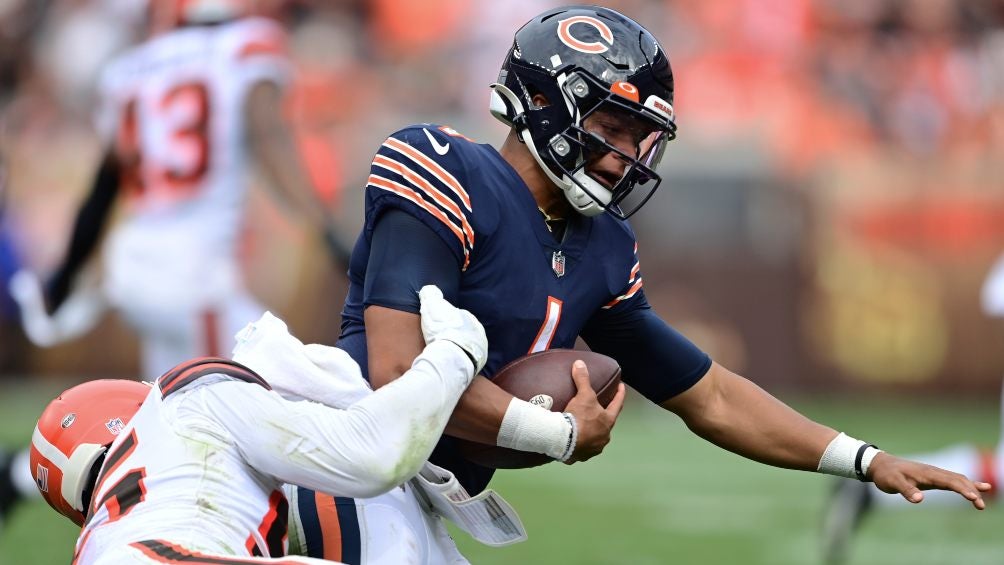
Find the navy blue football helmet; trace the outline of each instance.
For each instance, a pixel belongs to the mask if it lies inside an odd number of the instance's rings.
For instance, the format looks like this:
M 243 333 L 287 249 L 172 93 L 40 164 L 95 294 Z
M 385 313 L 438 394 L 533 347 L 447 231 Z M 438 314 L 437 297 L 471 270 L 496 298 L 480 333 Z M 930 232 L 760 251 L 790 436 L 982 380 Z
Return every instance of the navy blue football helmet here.
M 605 211 L 623 220 L 633 214 L 650 198 L 662 180 L 655 171 L 668 141 L 674 139 L 676 130 L 673 107 L 673 77 L 668 58 L 655 38 L 638 23 L 611 9 L 592 6 L 577 6 L 554 9 L 540 14 L 517 31 L 513 45 L 504 61 L 497 83 L 493 84 L 490 109 L 494 116 L 514 129 L 549 178 L 560 188 L 577 212 L 590 217 Z M 602 135 L 583 126 L 592 114 L 613 116 L 630 129 L 637 146 L 633 155 L 608 142 Z M 625 173 L 610 189 L 585 172 L 587 165 L 612 151 L 626 163 Z M 546 105 L 533 101 L 538 94 L 546 98 Z

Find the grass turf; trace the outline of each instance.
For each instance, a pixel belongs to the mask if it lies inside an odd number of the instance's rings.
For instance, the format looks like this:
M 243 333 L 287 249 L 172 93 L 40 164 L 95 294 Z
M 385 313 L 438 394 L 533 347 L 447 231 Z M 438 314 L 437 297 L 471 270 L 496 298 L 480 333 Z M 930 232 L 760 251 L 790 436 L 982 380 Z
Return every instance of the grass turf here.
M 572 466 L 551 464 L 534 469 L 498 472 L 492 485 L 517 508 L 530 534 L 529 542 L 505 548 L 485 548 L 453 529 L 461 550 L 475 564 L 548 563 L 589 564 L 693 564 L 802 565 L 819 563 L 819 523 L 831 483 L 828 477 L 764 467 L 720 450 L 693 436 L 676 418 L 632 396 L 605 454 L 593 461 Z M 864 524 L 851 549 L 851 564 L 1004 564 L 1004 542 L 999 541 L 1004 515 L 992 501 L 990 510 L 979 513 L 962 504 L 951 507 L 919 507 L 874 513 Z M 997 398 L 979 402 L 891 401 L 878 400 L 785 398 L 807 415 L 898 453 L 929 451 L 961 440 L 992 446 L 999 430 Z M 0 533 L 0 565 L 48 565 L 70 561 L 75 533 L 71 524 L 51 511 L 42 501 L 23 505 Z M 0 380 L 0 444 L 12 447 L 28 441 L 35 416 L 63 384 L 51 382 L 26 386 Z

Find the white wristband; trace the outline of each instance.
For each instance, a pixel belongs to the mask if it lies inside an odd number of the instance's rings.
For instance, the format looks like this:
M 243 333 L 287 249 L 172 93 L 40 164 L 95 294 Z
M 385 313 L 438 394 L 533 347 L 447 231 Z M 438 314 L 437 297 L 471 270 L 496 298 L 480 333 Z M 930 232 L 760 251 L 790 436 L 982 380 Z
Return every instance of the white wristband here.
M 875 455 L 882 451 L 875 446 L 848 436 L 840 432 L 827 446 L 821 458 L 817 467 L 818 472 L 850 478 L 856 478 L 863 481 L 869 480 L 867 476 L 868 468 Z
M 574 417 L 570 414 L 550 411 L 514 397 L 510 403 L 504 416 L 496 441 L 497 445 L 518 450 L 545 454 L 560 461 L 566 461 L 574 451 L 577 438 L 577 429 Z

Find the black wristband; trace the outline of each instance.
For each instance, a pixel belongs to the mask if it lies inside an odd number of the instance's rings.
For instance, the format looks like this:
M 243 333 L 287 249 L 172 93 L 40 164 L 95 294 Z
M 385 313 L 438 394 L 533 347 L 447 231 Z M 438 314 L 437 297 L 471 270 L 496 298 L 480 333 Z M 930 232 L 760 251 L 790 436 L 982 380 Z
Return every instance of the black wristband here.
M 870 482 L 870 480 L 863 471 L 861 466 L 864 453 L 869 447 L 877 449 L 877 446 L 865 443 L 858 448 L 854 461 L 854 469 L 857 479 L 863 482 Z

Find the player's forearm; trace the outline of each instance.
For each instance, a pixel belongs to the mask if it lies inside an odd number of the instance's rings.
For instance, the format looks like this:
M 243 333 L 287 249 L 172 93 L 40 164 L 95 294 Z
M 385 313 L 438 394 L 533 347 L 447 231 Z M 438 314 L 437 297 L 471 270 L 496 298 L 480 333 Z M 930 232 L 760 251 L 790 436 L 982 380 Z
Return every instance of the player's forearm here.
M 45 291 L 45 301 L 49 313 L 56 311 L 68 297 L 75 277 L 97 246 L 107 219 L 116 199 L 119 190 L 120 170 L 118 162 L 110 151 L 105 156 L 94 179 L 88 196 L 78 212 L 67 249 L 62 262 L 48 282 Z
M 446 433 L 449 435 L 486 444 L 495 445 L 501 424 L 512 396 L 484 377 L 478 375 L 461 397 L 446 428 Z
M 408 312 L 379 306 L 370 306 L 364 312 L 367 335 L 369 379 L 374 389 L 378 389 L 398 379 L 405 373 L 424 346 L 419 316 Z M 501 422 L 512 396 L 482 376 L 477 376 L 461 397 L 446 428 L 447 435 L 495 445 Z
M 414 475 L 428 458 L 440 437 L 461 393 L 466 389 L 473 372 L 473 365 L 465 353 L 455 345 L 447 342 L 436 342 L 428 346 L 404 375 L 356 403 L 345 412 L 348 420 L 343 432 L 350 437 L 363 453 L 366 468 L 377 477 L 378 486 L 384 490 L 400 483 Z
M 702 384 L 705 390 L 695 391 L 701 394 L 701 401 L 680 414 L 690 429 L 703 438 L 723 448 L 753 460 L 779 467 L 815 471 L 826 446 L 838 433 L 834 430 L 810 420 L 748 380 L 732 373 L 716 364 L 705 378 L 711 381 Z

